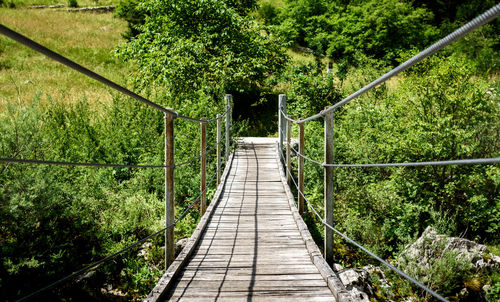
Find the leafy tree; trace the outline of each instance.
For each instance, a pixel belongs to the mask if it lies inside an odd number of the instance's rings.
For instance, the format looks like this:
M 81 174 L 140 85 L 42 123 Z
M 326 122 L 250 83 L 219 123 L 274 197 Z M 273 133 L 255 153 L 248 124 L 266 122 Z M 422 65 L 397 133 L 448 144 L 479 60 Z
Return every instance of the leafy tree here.
M 266 77 L 282 68 L 285 61 L 285 56 L 276 39 L 268 35 L 263 35 L 258 25 L 247 17 L 241 14 L 241 7 L 236 8 L 225 1 L 181 1 L 167 0 L 165 1 L 145 1 L 138 4 L 145 13 L 145 23 L 138 27 L 139 34 L 117 50 L 119 56 L 126 60 L 134 60 L 138 66 L 137 84 L 142 87 L 153 85 L 164 91 L 161 98 L 167 98 L 170 104 L 178 108 L 186 105 L 196 108 L 202 107 L 204 103 L 217 99 L 224 93 L 230 91 L 246 91 L 262 85 Z M 243 11 L 249 10 L 252 6 L 253 1 L 246 1 Z
M 310 47 L 335 59 L 348 59 L 352 61 L 356 52 L 362 52 L 366 55 L 395 64 L 400 52 L 414 48 L 421 48 L 429 43 L 435 37 L 436 31 L 434 27 L 429 24 L 433 17 L 432 13 L 424 8 L 413 8 L 411 3 L 403 0 L 363 1 L 338 2 L 303 0 L 290 0 L 287 9 L 282 10 L 283 21 L 279 30 L 291 41 Z

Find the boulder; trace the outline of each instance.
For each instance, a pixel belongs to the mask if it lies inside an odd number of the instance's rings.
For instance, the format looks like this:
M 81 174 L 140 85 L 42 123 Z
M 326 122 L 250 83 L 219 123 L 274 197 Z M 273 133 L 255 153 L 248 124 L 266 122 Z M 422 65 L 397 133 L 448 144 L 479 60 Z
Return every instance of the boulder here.
M 335 267 L 342 282 L 353 298 L 357 301 L 363 301 L 370 302 L 370 296 L 373 295 L 373 288 L 371 285 L 370 275 L 366 270 L 354 268 L 342 270 L 340 265 L 336 264 Z
M 430 260 L 438 257 L 442 254 L 448 251 L 457 253 L 457 257 L 466 262 L 468 262 L 478 271 L 500 269 L 500 257 L 490 253 L 486 246 L 477 243 L 464 238 L 454 237 L 449 237 L 439 234 L 431 227 L 427 227 L 421 236 L 414 243 L 409 245 L 402 251 L 397 260 L 398 264 L 403 264 L 408 261 L 414 263 L 418 263 L 420 267 L 427 268 L 430 266 Z

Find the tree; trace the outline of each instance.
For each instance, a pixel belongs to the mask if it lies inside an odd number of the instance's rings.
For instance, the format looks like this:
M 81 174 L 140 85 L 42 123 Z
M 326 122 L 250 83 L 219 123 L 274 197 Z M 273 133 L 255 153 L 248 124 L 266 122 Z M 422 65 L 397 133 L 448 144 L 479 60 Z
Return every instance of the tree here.
M 246 91 L 262 84 L 266 77 L 282 68 L 286 58 L 275 37 L 263 34 L 259 26 L 243 13 L 252 7 L 253 1 L 246 1 L 244 6 L 236 6 L 222 0 L 208 1 L 167 1 L 143 1 L 138 4 L 145 14 L 144 24 L 135 28 L 140 32 L 116 51 L 122 59 L 137 61 L 138 69 L 137 84 L 142 87 L 154 86 L 165 91 L 165 95 L 176 108 L 185 104 L 186 100 L 195 96 L 198 102 L 202 99 L 209 101 L 213 98 L 219 98 L 224 93 L 230 91 Z M 190 107 L 197 104 L 187 102 Z

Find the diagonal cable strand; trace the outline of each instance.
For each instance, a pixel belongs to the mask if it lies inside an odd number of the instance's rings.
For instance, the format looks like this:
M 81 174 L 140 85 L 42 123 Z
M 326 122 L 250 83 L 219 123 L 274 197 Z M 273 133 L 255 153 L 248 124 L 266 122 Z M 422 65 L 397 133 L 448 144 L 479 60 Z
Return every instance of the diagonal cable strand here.
M 211 178 L 205 190 L 190 202 L 182 214 L 170 225 L 146 237 L 108 256 L 85 267 L 50 284 L 32 293 L 17 300 L 18 301 L 24 301 L 40 293 L 50 289 L 89 270 L 97 266 L 110 260 L 132 248 L 163 232 L 168 229 L 173 227 L 181 221 L 194 206 L 195 203 L 200 200 L 202 194 L 206 192 L 213 182 L 217 174 L 215 173 Z
M 102 76 L 63 56 L 49 49 L 19 33 L 1 24 L 0 25 L 0 33 L 54 60 L 66 66 L 99 82 L 113 89 L 137 100 L 166 114 L 174 115 L 174 117 L 190 121 L 202 123 L 207 123 L 214 120 L 203 120 L 178 114 L 133 92 L 122 86 Z
M 307 198 L 299 188 L 296 182 L 292 176 L 291 178 L 299 193 L 304 199 L 307 203 L 309 207 L 315 214 L 321 222 L 323 224 L 327 227 L 352 244 L 359 248 L 372 257 L 385 265 L 403 277 L 410 281 L 435 297 L 441 301 L 448 302 L 445 298 L 405 273 L 401 271 L 381 258 L 353 240 L 336 229 L 332 226 L 327 223 L 315 209 Z M 291 172 L 286 166 L 287 171 Z M 281 152 L 282 157 L 283 159 L 283 155 Z
M 311 162 L 321 166 L 327 166 L 322 162 L 320 162 L 310 158 L 301 153 L 297 150 L 291 145 L 292 146 L 290 146 L 293 151 L 299 156 Z
M 359 90 L 345 98 L 341 101 L 318 113 L 300 121 L 301 123 L 316 119 L 323 116 L 328 113 L 365 93 L 375 87 L 383 83 L 403 71 L 413 66 L 424 59 L 430 56 L 476 29 L 493 20 L 500 15 L 500 4 L 496 4 L 495 6 L 466 24 L 440 40 L 421 52 L 400 65 L 393 69 Z
M 202 155 L 197 156 L 190 159 L 186 161 L 182 162 L 178 164 L 175 164 L 175 168 L 180 167 L 185 165 L 196 161 L 200 159 L 204 156 L 208 156 L 207 155 L 215 150 L 218 144 L 216 142 L 215 145 L 210 149 L 204 152 L 204 154 Z
M 32 49 L 44 55 L 69 67 L 81 73 L 102 83 L 107 86 L 133 98 L 150 106 L 167 114 L 176 115 L 176 113 L 148 100 L 145 98 L 113 82 L 94 72 L 59 54 L 16 32 L 0 24 L 0 33 Z

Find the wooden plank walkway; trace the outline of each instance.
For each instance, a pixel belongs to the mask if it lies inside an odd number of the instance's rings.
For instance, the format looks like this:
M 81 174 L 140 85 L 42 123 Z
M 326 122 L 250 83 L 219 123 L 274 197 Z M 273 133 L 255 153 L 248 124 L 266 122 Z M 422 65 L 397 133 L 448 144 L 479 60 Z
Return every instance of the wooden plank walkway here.
M 275 140 L 258 138 L 245 138 L 240 140 L 221 198 L 212 215 L 192 255 L 169 287 L 163 301 L 335 301 L 332 293 L 318 269 L 313 263 L 293 215 L 280 175 L 276 153 Z

